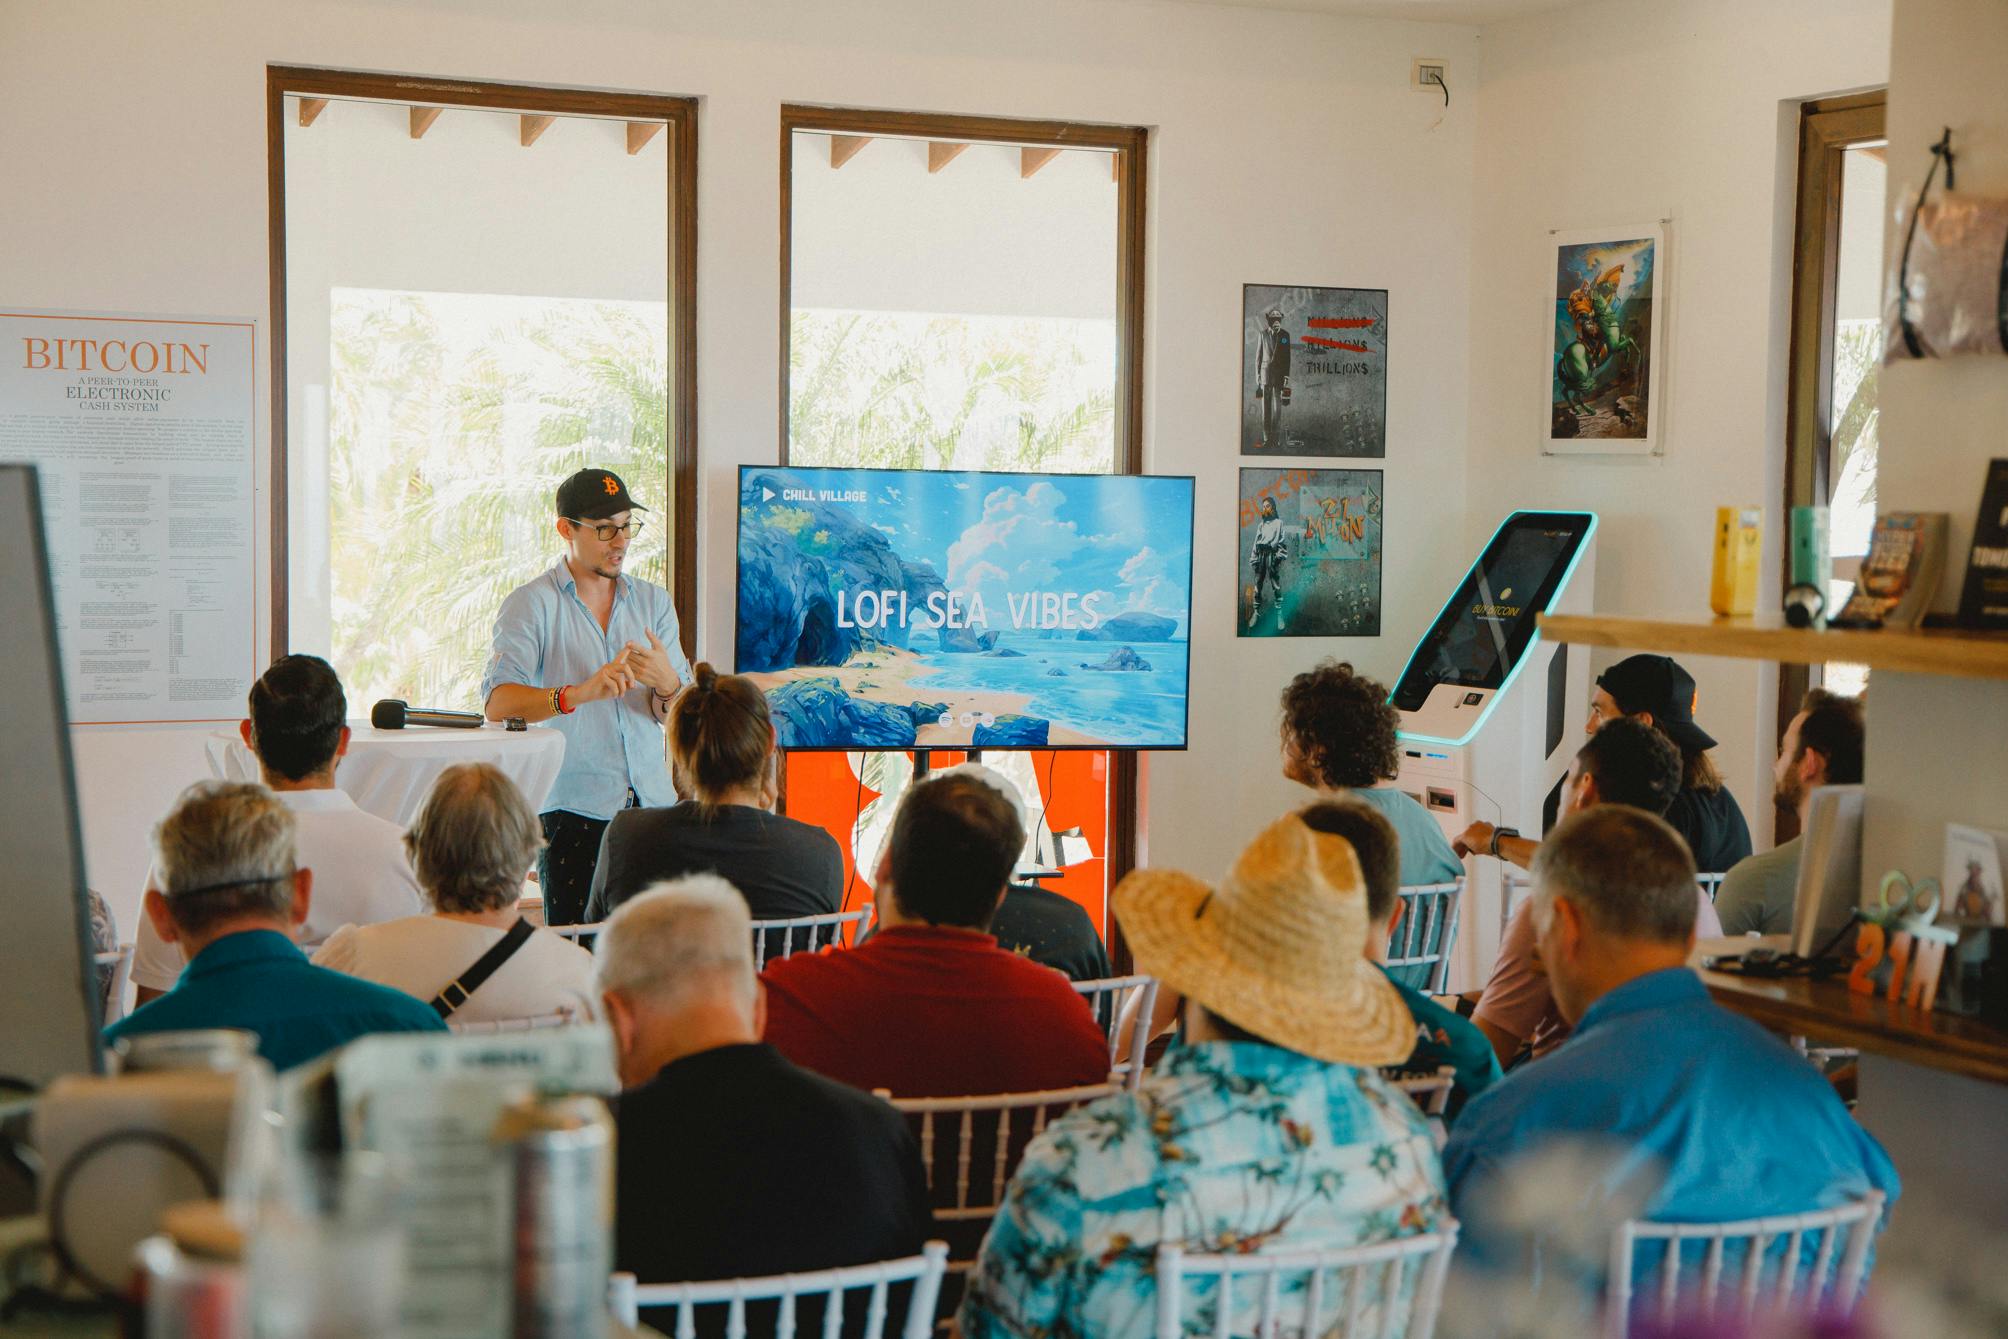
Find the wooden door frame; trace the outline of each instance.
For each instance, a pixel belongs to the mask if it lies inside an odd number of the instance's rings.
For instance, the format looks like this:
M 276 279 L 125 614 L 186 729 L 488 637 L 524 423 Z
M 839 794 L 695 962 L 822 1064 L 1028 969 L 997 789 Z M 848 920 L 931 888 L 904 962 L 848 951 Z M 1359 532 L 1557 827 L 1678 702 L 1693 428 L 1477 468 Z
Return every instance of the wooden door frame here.
M 780 117 L 779 375 L 777 460 L 785 466 L 789 459 L 793 136 L 799 130 L 846 135 L 1112 151 L 1117 192 L 1117 350 L 1115 416 L 1118 473 L 1143 473 L 1143 353 L 1148 132 L 1142 127 L 794 104 L 784 104 Z M 1111 749 L 1110 753 L 1110 819 L 1104 870 L 1110 889 L 1136 866 L 1139 856 L 1138 808 L 1141 772 L 1137 750 Z M 1116 972 L 1129 972 L 1130 953 L 1112 914 L 1107 918 L 1109 955 Z
M 1804 102 L 1799 124 L 1786 418 L 1784 489 L 1780 519 L 1781 590 L 1790 582 L 1790 517 L 1793 506 L 1826 504 L 1831 486 L 1831 443 L 1833 344 L 1831 319 L 1837 292 L 1843 156 L 1851 147 L 1885 138 L 1886 89 Z M 1780 742 L 1812 681 L 1809 666 L 1780 664 L 1776 729 Z M 1782 842 L 1798 834 L 1797 814 L 1779 810 L 1775 838 Z
M 266 86 L 271 325 L 271 646 L 275 658 L 289 651 L 289 523 L 285 99 L 294 96 L 664 122 L 669 135 L 667 180 L 670 367 L 669 457 L 665 462 L 673 530 L 669 562 L 670 589 L 686 655 L 694 656 L 697 613 L 697 378 L 696 373 L 697 101 L 693 98 L 281 65 L 268 65 Z

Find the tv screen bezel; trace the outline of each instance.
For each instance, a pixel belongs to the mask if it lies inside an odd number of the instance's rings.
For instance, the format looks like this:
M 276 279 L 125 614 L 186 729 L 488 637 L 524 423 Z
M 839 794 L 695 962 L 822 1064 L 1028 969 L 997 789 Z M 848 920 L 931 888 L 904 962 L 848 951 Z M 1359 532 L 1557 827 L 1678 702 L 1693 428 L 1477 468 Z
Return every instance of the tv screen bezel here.
M 847 744 L 777 745 L 779 753 L 925 752 L 972 753 L 1011 752 L 1104 752 L 1108 753 L 1185 752 L 1191 748 L 1191 721 L 1196 557 L 1197 487 L 1195 474 L 1050 472 L 828 465 L 764 464 L 739 464 L 734 489 L 733 617 L 731 646 L 736 674 L 741 592 L 739 559 L 743 537 L 743 514 L 739 503 L 748 475 L 765 472 L 975 476 L 997 480 L 1142 479 L 1181 481 L 1186 485 L 1188 506 L 1186 587 L 1187 593 L 1186 679 L 1178 744 L 1051 744 L 1033 747 L 1002 744 L 912 744 L 895 750 Z

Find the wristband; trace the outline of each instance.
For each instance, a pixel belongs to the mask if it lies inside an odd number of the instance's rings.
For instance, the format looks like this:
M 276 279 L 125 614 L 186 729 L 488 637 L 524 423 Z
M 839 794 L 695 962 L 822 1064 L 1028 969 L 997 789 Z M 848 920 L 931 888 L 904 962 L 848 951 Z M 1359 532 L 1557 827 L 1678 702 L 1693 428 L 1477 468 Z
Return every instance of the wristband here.
M 559 714 L 572 714 L 577 708 L 567 704 L 566 698 L 570 685 L 558 687 L 554 692 L 553 699 Z
M 1503 839 L 1509 837 L 1517 838 L 1521 835 L 1516 829 L 1500 827 L 1494 830 L 1488 854 L 1494 858 L 1500 858 L 1500 844 Z

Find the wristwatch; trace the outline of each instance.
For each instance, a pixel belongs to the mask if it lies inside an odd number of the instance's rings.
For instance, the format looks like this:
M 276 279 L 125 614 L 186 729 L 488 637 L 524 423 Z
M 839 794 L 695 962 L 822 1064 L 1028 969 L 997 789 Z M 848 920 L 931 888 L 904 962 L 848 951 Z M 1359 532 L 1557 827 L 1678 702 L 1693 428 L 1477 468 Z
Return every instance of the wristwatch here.
M 1521 835 L 1518 830 L 1508 827 L 1495 827 L 1487 854 L 1494 858 L 1500 858 L 1500 844 L 1502 839 L 1510 837 L 1518 839 Z

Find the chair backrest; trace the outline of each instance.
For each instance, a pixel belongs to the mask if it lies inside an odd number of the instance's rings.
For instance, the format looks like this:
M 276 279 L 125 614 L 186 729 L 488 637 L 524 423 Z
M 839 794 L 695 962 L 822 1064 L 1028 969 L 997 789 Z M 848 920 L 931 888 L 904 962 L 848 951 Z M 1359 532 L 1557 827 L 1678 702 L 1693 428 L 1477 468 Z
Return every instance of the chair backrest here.
M 827 946 L 848 947 L 863 929 L 873 910 L 872 904 L 867 903 L 855 909 L 836 913 L 804 917 L 753 921 L 755 970 L 763 969 L 771 960 L 790 956 L 796 952 L 813 952 Z
M 1189 1283 L 1211 1282 L 1211 1288 L 1193 1287 L 1197 1319 L 1194 1332 L 1273 1339 L 1288 1335 L 1340 1339 L 1428 1339 L 1434 1330 L 1448 1264 L 1459 1231 L 1454 1220 L 1433 1233 L 1376 1244 L 1327 1250 L 1268 1254 L 1189 1254 L 1173 1244 L 1158 1247 L 1156 1271 L 1156 1339 L 1180 1339 L 1186 1331 L 1183 1315 Z
M 1414 988 L 1433 994 L 1447 993 L 1451 954 L 1455 945 L 1464 879 L 1460 878 L 1449 882 L 1399 888 L 1403 912 L 1391 931 L 1386 964 L 1391 975 Z
M 120 943 L 117 950 L 95 954 L 93 960 L 97 967 L 111 969 L 103 1005 L 103 1019 L 107 1025 L 127 1015 L 126 998 L 135 946 L 132 942 Z
M 1406 1094 L 1426 1116 L 1441 1117 L 1444 1113 L 1455 1082 L 1455 1069 L 1445 1065 L 1431 1072 L 1404 1070 L 1397 1066 L 1383 1069 L 1382 1073 L 1392 1085 Z
M 1746 1324 L 1754 1314 L 1851 1314 L 1861 1295 L 1871 1245 L 1880 1226 L 1885 1195 L 1872 1190 L 1861 1199 L 1833 1209 L 1803 1214 L 1714 1223 L 1680 1224 L 1632 1220 L 1622 1223 L 1612 1239 L 1603 1330 L 1606 1339 L 1624 1339 L 1634 1313 L 1663 1322 L 1734 1312 Z M 1647 1288 L 1634 1287 L 1634 1264 L 1639 1244 L 1664 1243 Z M 1736 1282 L 1725 1288 L 1724 1271 L 1734 1247 Z M 1805 1247 L 1814 1246 L 1813 1260 L 1805 1260 Z
M 1078 1106 L 1118 1093 L 1122 1086 L 1114 1082 L 1066 1089 L 952 1098 L 895 1098 L 879 1093 L 915 1125 L 938 1223 L 981 1221 L 994 1216 L 1010 1178 L 1029 1143 L 1055 1118 Z M 937 1168 L 937 1150 L 945 1151 L 952 1140 L 954 1184 L 947 1184 L 948 1159 Z
M 1120 1079 L 1125 1087 L 1133 1089 L 1139 1085 L 1146 1070 L 1146 1057 L 1151 1038 L 1148 1023 L 1153 1014 L 1160 984 L 1147 974 L 1118 977 L 1072 982 L 1074 990 L 1081 994 L 1105 1032 L 1108 1044 L 1111 1076 Z M 1123 1019 L 1127 1012 L 1135 1019 L 1128 1056 L 1118 1059 Z M 1137 1007 L 1131 1011 L 1127 1005 L 1133 994 L 1137 997 Z
M 615 1273 L 610 1280 L 609 1303 L 614 1318 L 631 1329 L 639 1325 L 642 1308 L 675 1307 L 674 1337 L 692 1339 L 697 1331 L 695 1316 L 698 1307 L 726 1306 L 725 1339 L 744 1339 L 748 1332 L 746 1309 L 748 1302 L 777 1301 L 778 1317 L 771 1332 L 778 1339 L 794 1339 L 799 1301 L 812 1298 L 820 1302 L 822 1336 L 835 1339 L 844 1325 L 844 1294 L 869 1288 L 868 1310 L 861 1339 L 881 1339 L 885 1335 L 892 1284 L 912 1284 L 898 1332 L 902 1339 L 928 1339 L 948 1251 L 945 1242 L 929 1241 L 920 1255 L 892 1261 L 813 1272 L 717 1281 L 643 1285 L 631 1274 Z
M 553 933 L 563 938 L 576 942 L 584 938 L 596 935 L 604 929 L 605 921 L 597 922 L 546 927 Z
M 1718 872 L 1716 873 L 1702 873 L 1697 876 L 1697 884 L 1710 903 L 1714 904 L 1717 900 L 1720 888 L 1727 874 Z
M 529 1031 L 557 1028 L 589 1021 L 570 1011 L 561 1011 L 549 1014 L 511 1019 L 479 1021 L 448 1021 L 450 1031 L 466 1035 L 479 1035 Z

